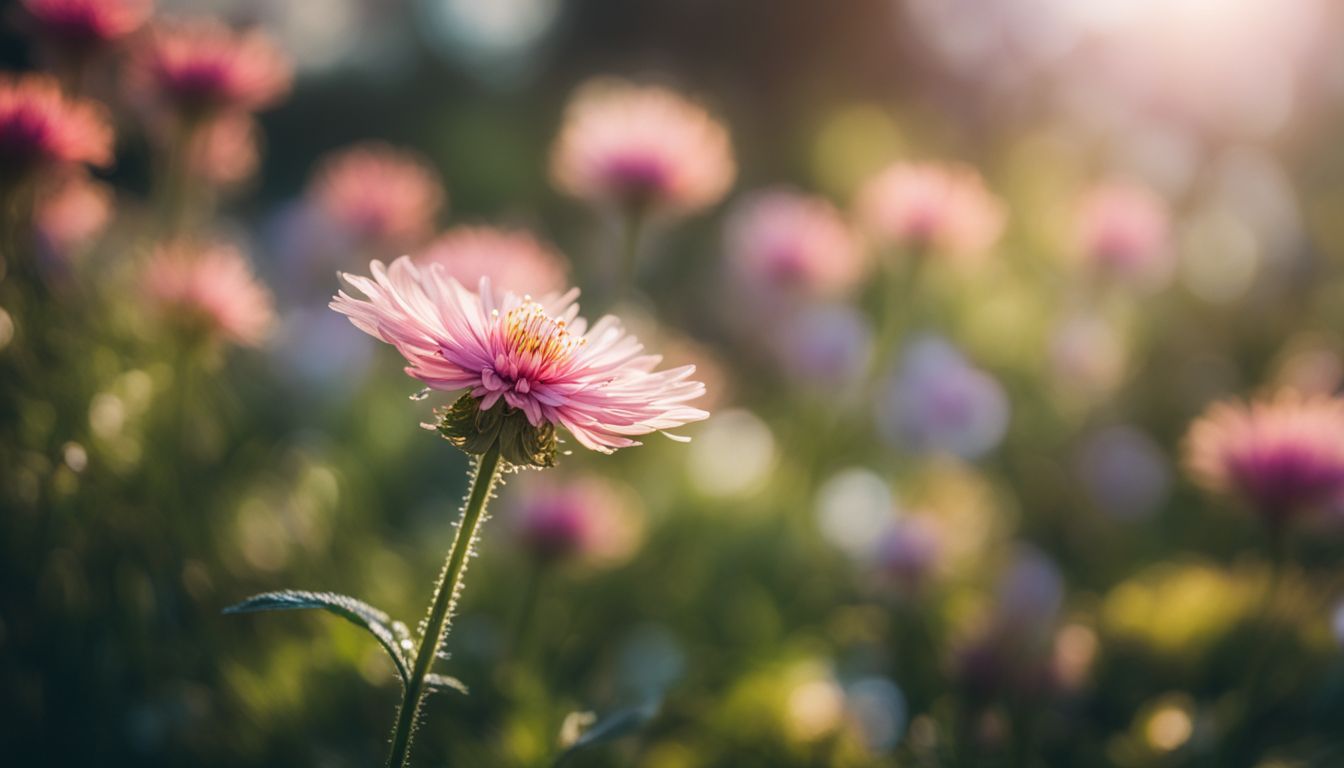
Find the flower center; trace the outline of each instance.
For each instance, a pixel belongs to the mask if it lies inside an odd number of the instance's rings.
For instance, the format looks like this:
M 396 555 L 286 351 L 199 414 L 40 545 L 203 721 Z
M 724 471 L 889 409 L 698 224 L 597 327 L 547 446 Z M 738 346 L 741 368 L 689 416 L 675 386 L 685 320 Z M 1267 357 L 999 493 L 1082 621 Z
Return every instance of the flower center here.
M 551 318 L 540 304 L 534 301 L 527 301 L 507 312 L 503 320 L 504 337 L 511 352 L 517 358 L 529 358 L 534 364 L 553 364 L 567 360 L 576 348 L 586 343 L 586 339 L 574 335 L 567 329 L 565 321 Z

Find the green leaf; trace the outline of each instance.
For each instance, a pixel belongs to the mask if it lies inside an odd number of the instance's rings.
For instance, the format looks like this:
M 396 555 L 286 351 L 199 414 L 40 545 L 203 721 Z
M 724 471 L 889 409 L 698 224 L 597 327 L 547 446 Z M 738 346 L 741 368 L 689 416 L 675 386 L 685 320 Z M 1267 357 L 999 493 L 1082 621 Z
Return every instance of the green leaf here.
M 641 706 L 624 709 L 611 713 L 583 732 L 576 741 L 559 755 L 554 764 L 558 768 L 576 753 L 587 748 L 613 741 L 636 731 L 656 716 L 658 708 L 657 702 L 651 702 Z
M 428 686 L 433 690 L 453 690 L 465 695 L 469 693 L 469 690 L 465 683 L 455 677 L 431 673 L 426 676 L 425 681 Z
M 369 631 L 391 657 L 404 685 L 409 680 L 411 663 L 408 656 L 413 647 L 403 626 L 393 623 L 388 614 L 352 597 L 335 593 L 286 590 L 259 594 L 223 610 L 224 614 L 236 614 L 272 611 L 319 609 L 335 614 Z

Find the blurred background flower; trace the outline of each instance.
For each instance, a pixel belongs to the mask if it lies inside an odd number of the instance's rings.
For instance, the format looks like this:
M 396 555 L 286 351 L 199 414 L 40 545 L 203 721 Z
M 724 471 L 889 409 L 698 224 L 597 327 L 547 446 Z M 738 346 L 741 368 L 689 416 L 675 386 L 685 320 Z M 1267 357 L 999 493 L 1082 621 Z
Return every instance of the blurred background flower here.
M 1005 215 L 1001 203 L 988 191 L 978 173 L 969 167 L 901 162 L 884 169 L 864 184 L 855 202 L 860 223 L 866 233 L 882 248 L 919 253 L 926 250 L 951 257 L 963 258 L 980 256 L 996 242 L 1003 228 Z
M 736 175 L 727 130 L 700 106 L 663 87 L 604 79 L 588 82 L 573 94 L 551 154 L 551 177 L 558 190 L 595 205 L 614 206 L 621 211 L 689 213 L 716 203 L 727 191 Z
M 756 192 L 738 203 L 725 226 L 727 257 L 744 292 L 787 299 L 842 296 L 856 288 L 865 273 L 865 256 L 838 210 L 826 200 L 783 189 Z
M 561 293 L 567 285 L 567 265 L 565 259 L 554 248 L 522 230 L 511 230 L 480 226 L 464 226 L 451 229 L 441 234 L 416 257 L 421 264 L 442 266 L 446 273 L 466 286 L 475 288 L 484 276 L 499 291 L 540 297 Z
M 972 365 L 957 348 L 939 337 L 917 338 L 904 352 L 899 369 L 886 385 L 881 397 L 879 417 L 884 436 L 905 450 L 930 453 L 947 453 L 966 459 L 978 458 L 995 448 L 1006 434 L 1009 417 L 1007 394 L 993 377 Z

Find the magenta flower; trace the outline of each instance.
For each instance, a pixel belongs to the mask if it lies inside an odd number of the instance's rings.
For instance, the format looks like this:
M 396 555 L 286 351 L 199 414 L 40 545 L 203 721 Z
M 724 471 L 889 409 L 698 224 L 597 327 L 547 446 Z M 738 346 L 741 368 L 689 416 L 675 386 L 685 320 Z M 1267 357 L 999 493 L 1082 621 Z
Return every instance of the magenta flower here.
M 22 0 L 35 33 L 42 38 L 67 49 L 87 49 L 96 48 L 123 38 L 140 27 L 149 17 L 152 11 L 152 0 Z
M 1187 468 L 1197 482 L 1208 490 L 1240 497 L 1273 524 L 1339 501 L 1344 491 L 1344 401 L 1337 397 L 1305 396 L 1286 389 L 1274 397 L 1250 403 L 1226 402 L 1214 404 L 1190 427 L 1185 448 Z
M 946 255 L 968 259 L 981 255 L 993 246 L 1004 228 L 1005 214 L 1002 203 L 987 190 L 979 173 L 969 167 L 954 165 L 896 163 L 878 174 L 862 186 L 855 203 L 859 224 L 876 245 L 891 248 L 922 250 L 929 249 Z
M 1084 196 L 1078 215 L 1078 248 L 1086 263 L 1095 271 L 1141 288 L 1154 289 L 1161 287 L 1169 278 L 1173 269 L 1169 216 L 1166 203 L 1151 190 L 1141 185 L 1125 182 L 1113 182 L 1095 187 Z
M 446 273 L 463 285 L 474 286 L 485 276 L 496 290 L 541 297 L 562 292 L 567 282 L 565 258 L 554 248 L 525 231 L 479 226 L 452 228 L 434 240 L 415 260 L 422 265 L 441 264 Z
M 179 245 L 159 248 L 145 266 L 141 278 L 145 300 L 158 316 L 191 334 L 197 334 L 207 340 L 219 340 L 245 346 L 257 346 L 264 340 L 273 323 L 273 309 L 270 295 L 254 276 L 246 259 L 238 249 L 228 245 L 214 245 L 203 247 Z
M 586 447 L 602 452 L 639 444 L 632 437 L 673 428 L 708 417 L 706 412 L 685 404 L 704 393 L 704 385 L 690 379 L 694 366 L 655 371 L 659 356 L 642 354 L 643 347 L 610 315 L 590 327 L 578 314 L 574 290 L 545 305 L 505 292 L 498 301 L 488 279 L 481 279 L 479 294 L 469 291 L 437 264 L 421 269 L 405 256 L 386 266 L 377 260 L 371 263 L 372 278 L 345 274 L 346 283 L 367 299 L 356 299 L 342 290 L 331 303 L 332 308 L 350 317 L 356 327 L 396 347 L 409 363 L 405 372 L 432 388 L 445 391 L 467 391 L 481 411 L 489 411 L 502 401 L 507 409 L 523 413 L 531 427 L 563 427 Z
M 840 296 L 852 290 L 865 276 L 867 263 L 839 211 L 826 200 L 785 189 L 776 189 L 754 194 L 736 207 L 727 224 L 726 243 L 729 256 L 746 287 L 790 296 L 814 298 Z
M 638 544 L 640 531 L 634 517 L 630 499 L 611 483 L 594 475 L 559 481 L 539 479 L 529 482 L 511 505 L 511 519 L 514 536 L 519 546 L 539 562 L 550 563 L 574 560 L 596 565 L 617 563 L 631 555 Z
M 358 245 L 379 250 L 397 251 L 423 242 L 433 230 L 434 218 L 446 200 L 440 177 L 426 161 L 414 153 L 377 142 L 365 142 L 340 151 L 324 160 L 310 183 L 308 195 L 320 211 Z
M 165 107 L 181 118 L 196 119 L 231 111 L 253 112 L 273 105 L 289 92 L 293 75 L 291 61 L 271 38 L 257 29 L 238 31 L 211 17 L 159 22 L 151 28 L 150 35 L 133 54 L 128 71 L 128 81 L 133 91 L 152 105 Z
M 14 76 L 0 73 L 0 185 L 20 183 L 34 174 L 80 164 L 104 166 L 112 161 L 113 132 L 104 110 L 94 102 L 70 98 L 63 94 L 56 80 L 47 75 L 29 74 Z
M 727 130 L 702 107 L 667 89 L 602 78 L 582 86 L 568 105 L 564 123 L 551 152 L 551 175 L 555 186 L 567 194 L 595 205 L 612 205 L 624 210 L 687 213 L 710 206 L 721 199 L 731 185 L 736 172 Z

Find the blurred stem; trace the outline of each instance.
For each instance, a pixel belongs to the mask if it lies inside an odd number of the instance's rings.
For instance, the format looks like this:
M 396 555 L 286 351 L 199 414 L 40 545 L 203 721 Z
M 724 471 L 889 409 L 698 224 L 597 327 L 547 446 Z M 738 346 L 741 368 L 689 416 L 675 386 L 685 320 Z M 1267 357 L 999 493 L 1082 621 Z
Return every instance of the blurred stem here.
M 1279 636 L 1273 621 L 1275 603 L 1284 579 L 1288 558 L 1286 532 L 1280 522 L 1273 522 L 1267 532 L 1269 543 L 1270 573 L 1254 617 L 1254 631 L 1260 635 L 1259 643 L 1249 664 L 1240 717 L 1241 721 L 1232 734 L 1231 743 L 1225 746 L 1227 755 L 1249 755 L 1254 745 L 1252 740 L 1256 732 L 1252 726 L 1258 710 L 1263 710 L 1264 687 Z
M 534 559 L 529 566 L 508 647 L 508 659 L 514 664 L 520 666 L 526 661 L 529 650 L 526 646 L 527 635 L 538 603 L 544 574 L 546 570 L 545 562 Z
M 889 367 L 900 341 L 902 333 L 915 315 L 910 306 L 914 300 L 926 258 L 922 249 L 914 248 L 880 259 L 885 280 L 879 311 L 880 315 L 880 329 L 873 348 L 867 380 L 869 396 L 874 394 L 878 383 Z
M 622 298 L 631 296 L 638 288 L 638 279 L 641 242 L 645 225 L 646 216 L 641 207 L 632 207 L 623 214 L 623 236 L 621 256 L 622 259 L 620 281 L 617 294 L 610 303 L 614 304 Z
M 976 768 L 979 759 L 978 752 L 978 743 L 977 724 L 979 713 L 978 708 L 969 701 L 958 700 L 956 704 L 956 721 L 954 727 L 954 735 L 955 753 L 953 757 L 953 765 L 969 768 Z
M 171 240 L 182 234 L 187 223 L 191 159 L 194 144 L 201 125 L 200 120 L 193 118 L 181 118 L 172 128 L 168 142 L 167 153 L 163 160 L 158 186 L 160 225 L 163 239 Z
M 405 687 L 393 733 L 392 745 L 387 764 L 389 768 L 402 768 L 408 764 L 412 738 L 426 690 L 425 680 L 442 644 L 462 586 L 462 578 L 489 498 L 499 477 L 501 467 L 500 446 L 496 441 L 479 457 L 468 495 L 450 552 L 438 581 L 411 675 Z
M 33 286 L 21 286 L 25 289 L 40 289 L 35 261 L 33 220 L 36 196 L 36 182 L 28 178 L 9 185 L 7 189 L 0 189 L 0 264 L 0 281 L 8 274 L 32 280 Z

